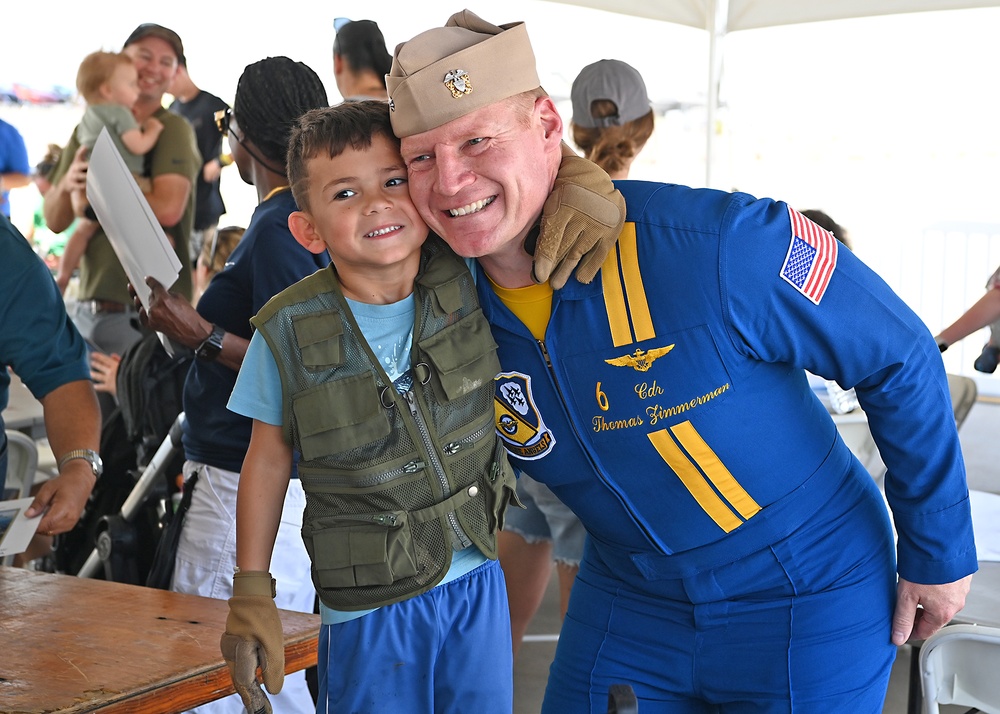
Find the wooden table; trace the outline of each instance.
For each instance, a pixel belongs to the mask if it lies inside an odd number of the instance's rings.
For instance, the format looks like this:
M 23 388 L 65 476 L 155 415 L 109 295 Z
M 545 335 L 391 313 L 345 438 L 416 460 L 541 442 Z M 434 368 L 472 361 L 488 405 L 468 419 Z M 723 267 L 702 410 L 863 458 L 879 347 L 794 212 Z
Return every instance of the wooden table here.
M 179 712 L 235 692 L 218 647 L 228 610 L 226 601 L 98 580 L 0 567 L 0 712 L 41 714 L 91 712 L 143 714 Z M 316 664 L 319 615 L 280 611 L 285 636 L 286 674 Z

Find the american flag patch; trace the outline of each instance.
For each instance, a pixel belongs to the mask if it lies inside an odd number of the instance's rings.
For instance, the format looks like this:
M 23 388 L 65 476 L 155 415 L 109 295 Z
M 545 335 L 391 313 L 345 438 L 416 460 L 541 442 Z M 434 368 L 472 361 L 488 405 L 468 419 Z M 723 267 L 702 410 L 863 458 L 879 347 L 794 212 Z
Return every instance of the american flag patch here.
M 828 286 L 836 265 L 838 253 L 838 242 L 831 232 L 824 229 L 789 206 L 788 211 L 791 224 L 791 240 L 785 260 L 780 271 L 781 277 L 814 303 L 819 304 Z

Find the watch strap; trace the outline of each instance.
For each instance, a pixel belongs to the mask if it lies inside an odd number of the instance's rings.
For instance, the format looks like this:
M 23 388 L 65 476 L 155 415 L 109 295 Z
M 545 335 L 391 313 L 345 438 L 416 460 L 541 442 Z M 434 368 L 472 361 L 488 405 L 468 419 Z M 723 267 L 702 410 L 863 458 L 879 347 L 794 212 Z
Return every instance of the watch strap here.
M 196 349 L 195 354 L 198 359 L 204 361 L 212 361 L 216 359 L 221 351 L 225 333 L 225 330 L 220 326 L 213 324 L 211 333 Z
M 65 464 L 71 460 L 80 459 L 88 461 L 95 476 L 98 477 L 103 473 L 103 462 L 99 454 L 95 451 L 91 449 L 76 449 L 68 452 L 60 458 L 57 465 L 57 469 L 61 471 Z

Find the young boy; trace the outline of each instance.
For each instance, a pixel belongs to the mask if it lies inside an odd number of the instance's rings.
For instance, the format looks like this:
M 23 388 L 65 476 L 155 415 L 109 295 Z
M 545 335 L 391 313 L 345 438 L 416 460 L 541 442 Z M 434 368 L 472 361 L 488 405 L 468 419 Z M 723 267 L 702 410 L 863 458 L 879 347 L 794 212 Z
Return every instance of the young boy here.
M 140 125 L 132 114 L 132 109 L 139 97 L 138 72 L 131 58 L 123 53 L 96 51 L 86 56 L 79 66 L 76 87 L 88 106 L 76 129 L 76 136 L 82 146 L 92 149 L 103 128 L 107 128 L 126 165 L 136 178 L 141 190 L 148 191 L 150 186 L 149 179 L 142 176 L 144 155 L 155 146 L 164 126 L 158 119 L 151 116 Z M 60 266 L 57 282 L 63 291 L 98 226 L 97 221 L 81 218 L 67 243 Z M 71 198 L 75 212 L 82 216 L 88 204 L 85 191 L 73 191 Z
M 290 214 L 289 225 L 298 242 L 314 253 L 329 251 L 333 264 L 276 295 L 252 321 L 256 328 L 228 407 L 254 419 L 252 437 L 240 479 L 237 512 L 237 571 L 222 648 L 237 688 L 251 712 L 268 705 L 254 678 L 259 647 L 265 685 L 273 693 L 281 686 L 283 663 L 281 627 L 272 598 L 275 585 L 267 571 L 294 450 L 307 501 L 302 527 L 323 620 L 319 642 L 319 711 L 382 712 L 512 711 L 512 660 L 507 599 L 496 550 L 496 535 L 514 488 L 514 477 L 494 428 L 494 378 L 500 368 L 467 264 L 430 233 L 409 199 L 406 171 L 384 101 L 359 101 L 307 112 L 291 133 L 287 173 L 300 211 Z

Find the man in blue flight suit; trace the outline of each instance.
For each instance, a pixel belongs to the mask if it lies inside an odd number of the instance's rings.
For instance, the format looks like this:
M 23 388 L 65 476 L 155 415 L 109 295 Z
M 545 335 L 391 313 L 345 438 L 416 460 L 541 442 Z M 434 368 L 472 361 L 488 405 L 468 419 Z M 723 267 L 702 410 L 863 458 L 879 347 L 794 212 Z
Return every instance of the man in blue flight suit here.
M 587 274 L 535 284 L 527 245 L 556 181 L 564 124 L 539 84 L 523 23 L 495 27 L 467 11 L 397 47 L 388 82 L 391 116 L 408 168 L 411 194 L 426 223 L 461 255 L 478 258 L 480 299 L 493 330 L 504 372 L 497 377 L 497 426 L 513 457 L 577 513 L 590 534 L 550 675 L 543 712 L 604 711 L 610 684 L 632 684 L 643 712 L 880 712 L 897 644 L 931 635 L 961 608 L 977 565 L 964 467 L 939 350 L 926 327 L 883 282 L 830 235 L 782 202 L 658 183 L 617 182 L 627 204 L 626 224 L 593 281 Z M 880 494 L 808 387 L 804 369 L 855 388 L 887 466 L 886 491 L 899 535 L 897 547 Z

